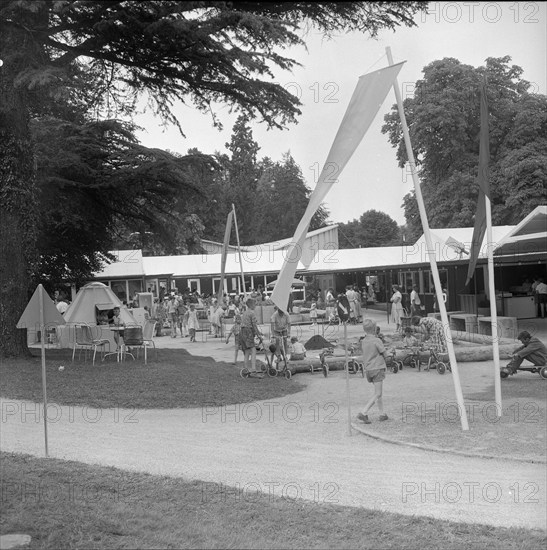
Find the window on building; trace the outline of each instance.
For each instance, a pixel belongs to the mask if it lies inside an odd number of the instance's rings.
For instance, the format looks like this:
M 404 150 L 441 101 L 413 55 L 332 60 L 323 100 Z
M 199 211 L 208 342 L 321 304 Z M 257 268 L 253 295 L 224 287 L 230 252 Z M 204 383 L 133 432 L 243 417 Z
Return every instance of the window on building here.
M 119 300 L 123 302 L 127 302 L 126 283 L 125 279 L 122 281 L 111 281 L 111 288 L 115 295 L 117 296 Z
M 435 294 L 435 288 L 433 278 L 431 271 L 426 271 L 424 273 L 424 288 L 426 285 L 426 281 L 427 281 L 429 289 L 423 291 L 426 293 Z M 447 269 L 439 269 L 439 275 L 442 287 L 448 290 L 447 285 Z M 426 272 L 428 277 L 425 277 Z
M 142 281 L 138 279 L 136 280 L 128 280 L 128 284 L 129 298 L 132 299 L 135 295 L 135 294 L 143 291 L 142 285 Z

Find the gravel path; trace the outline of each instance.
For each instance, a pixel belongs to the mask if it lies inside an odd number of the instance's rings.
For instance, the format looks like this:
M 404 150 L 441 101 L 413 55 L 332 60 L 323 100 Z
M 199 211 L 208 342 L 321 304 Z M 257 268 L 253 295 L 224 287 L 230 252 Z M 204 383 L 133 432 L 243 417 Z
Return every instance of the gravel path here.
M 547 475 L 545 465 L 441 454 L 377 441 L 354 432 L 349 436 L 345 374 L 337 372 L 325 379 L 321 376 L 300 375 L 309 382 L 305 391 L 270 401 L 201 409 L 155 410 L 123 410 L 52 406 L 49 415 L 49 449 L 51 457 L 116 467 L 127 470 L 203 481 L 203 499 L 221 498 L 233 503 L 274 495 L 417 515 L 473 523 L 546 529 L 547 513 L 546 501 Z M 44 456 L 43 425 L 38 417 L 40 406 L 30 403 L 1 399 L 2 427 L 0 434 L 0 448 L 4 451 Z M 232 347 L 217 341 L 206 344 L 207 353 L 218 359 L 232 358 Z M 361 378 L 351 378 L 352 404 L 363 400 L 370 389 Z M 204 356 L 204 344 L 193 348 L 178 338 L 179 344 Z M 260 384 L 268 380 L 250 379 L 241 383 Z

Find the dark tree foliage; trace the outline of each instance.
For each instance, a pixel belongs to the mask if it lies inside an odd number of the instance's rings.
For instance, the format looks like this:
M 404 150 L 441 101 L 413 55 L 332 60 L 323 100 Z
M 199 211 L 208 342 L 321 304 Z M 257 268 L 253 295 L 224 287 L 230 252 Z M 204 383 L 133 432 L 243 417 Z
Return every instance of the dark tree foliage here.
M 361 215 L 359 219 L 340 224 L 339 237 L 339 244 L 340 248 L 360 248 L 388 246 L 401 244 L 400 231 L 398 224 L 386 213 L 374 210 L 368 210 Z
M 223 240 L 225 226 L 223 223 L 233 204 L 236 211 L 240 242 L 244 245 L 252 245 L 291 237 L 307 207 L 311 191 L 305 183 L 301 169 L 288 152 L 279 163 L 267 157 L 258 159 L 259 147 L 254 140 L 248 119 L 241 115 L 234 125 L 232 137 L 226 145 L 231 155 L 215 155 L 223 169 L 214 173 L 215 183 L 209 189 L 209 209 L 214 215 L 208 216 L 203 234 L 215 240 Z M 328 210 L 322 205 L 315 214 L 310 224 L 310 230 L 318 229 L 326 224 L 328 217 Z
M 177 212 L 175 197 L 194 196 L 204 197 L 196 185 L 196 173 L 214 170 L 214 164 L 208 156 L 196 153 L 181 157 L 161 150 L 142 147 L 134 137 L 132 126 L 113 120 L 108 120 L 78 124 L 50 117 L 33 120 L 31 127 L 35 142 L 39 208 L 37 245 L 40 252 L 39 271 L 43 279 L 55 282 L 67 280 L 83 283 L 91 272 L 99 270 L 103 261 L 110 259 L 106 251 L 116 248 L 124 234 L 149 234 L 149 245 L 155 250 L 176 251 L 186 219 Z
M 35 153 L 30 128 L 31 117 L 53 116 L 62 120 L 63 105 L 75 103 L 85 106 L 86 121 L 129 116 L 140 93 L 147 92 L 152 108 L 167 121 L 182 126 L 171 109 L 175 101 L 184 101 L 212 114 L 215 124 L 221 125 L 214 115 L 215 103 L 222 103 L 278 127 L 294 121 L 299 112 L 298 99 L 274 81 L 272 68 L 290 69 L 296 62 L 280 53 L 284 48 L 303 43 L 299 27 L 308 23 L 326 34 L 354 30 L 374 35 L 381 29 L 414 24 L 413 15 L 426 8 L 426 2 L 260 3 L 152 1 L 130 1 L 10 0 L 0 3 L 0 58 L 2 62 L 0 84 L 0 224 L 1 231 L 0 262 L 0 346 L 3 354 L 19 354 L 25 349 L 24 334 L 14 329 L 38 274 L 36 258 L 36 217 Z
M 479 86 L 486 75 L 490 133 L 490 156 L 492 215 L 495 224 L 516 224 L 536 206 L 546 201 L 547 152 L 546 96 L 528 94 L 529 83 L 521 78 L 522 68 L 509 64 L 510 56 L 500 58 L 488 58 L 484 67 L 474 68 L 451 58 L 435 61 L 424 68 L 424 78 L 416 83 L 414 97 L 405 99 L 404 106 L 421 182 L 425 205 L 431 227 L 472 226 L 478 193 L 477 180 L 480 126 L 479 107 Z M 396 150 L 401 167 L 407 160 L 398 112 L 395 105 L 392 112 L 386 116 L 383 130 Z M 403 204 L 409 232 L 414 236 L 422 234 L 421 223 L 414 194 L 410 193 L 404 199 Z
M 260 171 L 257 163 L 259 147 L 252 137 L 252 131 L 249 125 L 249 119 L 242 115 L 237 120 L 234 126 L 231 141 L 225 145 L 231 154 L 227 166 L 226 196 L 229 204 L 235 204 L 240 238 L 242 244 L 250 244 L 254 240 L 255 230 L 253 222 L 255 207 L 257 200 L 256 193 Z
M 269 159 L 265 159 L 262 164 L 262 173 L 257 188 L 253 226 L 256 231 L 254 238 L 254 243 L 269 242 L 292 237 L 308 205 L 311 190 L 306 185 L 300 168 L 288 151 L 280 162 L 273 162 Z M 322 204 L 310 222 L 309 231 L 325 226 L 328 218 L 328 212 Z

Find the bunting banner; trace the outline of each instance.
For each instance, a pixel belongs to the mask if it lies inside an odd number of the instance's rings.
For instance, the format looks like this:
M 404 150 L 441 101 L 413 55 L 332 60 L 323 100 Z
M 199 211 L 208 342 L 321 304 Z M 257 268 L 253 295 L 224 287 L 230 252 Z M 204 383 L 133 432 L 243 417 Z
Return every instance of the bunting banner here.
M 232 224 L 233 216 L 233 210 L 231 210 L 228 215 L 227 220 L 224 239 L 221 258 L 221 274 L 217 296 L 218 303 L 222 305 L 222 301 L 224 294 L 224 290 L 225 270 L 228 250 L 230 242 Z
M 271 299 L 281 310 L 287 312 L 288 300 L 292 282 L 301 257 L 310 221 L 334 183 L 336 183 L 345 166 L 357 148 L 378 112 L 400 71 L 404 62 L 372 72 L 360 77 L 321 172 L 316 186 L 311 195 L 308 206 L 296 230 L 292 241 L 289 247 L 275 287 L 272 294 Z
M 479 189 L 473 234 L 470 250 L 470 254 L 467 277 L 465 285 L 467 286 L 474 274 L 475 269 L 483 240 L 487 229 L 486 218 L 486 202 L 485 197 L 490 198 L 489 171 L 489 133 L 488 110 L 486 90 L 486 83 L 483 79 L 480 90 L 480 131 L 479 166 L 477 178 L 477 182 Z

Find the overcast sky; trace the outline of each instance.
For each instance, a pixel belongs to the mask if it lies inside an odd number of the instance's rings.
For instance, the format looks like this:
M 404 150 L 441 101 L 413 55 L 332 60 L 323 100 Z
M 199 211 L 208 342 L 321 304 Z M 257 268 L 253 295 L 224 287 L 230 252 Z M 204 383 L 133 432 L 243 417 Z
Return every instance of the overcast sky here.
M 410 92 L 414 83 L 422 77 L 422 68 L 435 60 L 450 56 L 475 67 L 483 65 L 487 57 L 511 56 L 513 63 L 524 68 L 523 78 L 533 83 L 532 90 L 546 95 L 547 65 L 547 22 L 545 2 L 430 2 L 428 14 L 417 15 L 417 27 L 382 32 L 376 40 L 352 33 L 326 42 L 317 32 L 306 36 L 307 53 L 303 48 L 289 53 L 304 66 L 291 73 L 277 73 L 277 80 L 302 100 L 300 122 L 283 131 L 273 130 L 267 131 L 264 125 L 253 125 L 253 136 L 260 146 L 259 157 L 268 156 L 274 160 L 281 160 L 282 154 L 289 151 L 300 166 L 308 186 L 313 189 L 319 171 L 325 160 L 359 76 L 388 64 L 384 48 L 391 47 L 394 62 L 407 61 L 399 73 L 399 85 L 404 96 Z M 398 168 L 394 150 L 381 130 L 384 116 L 395 102 L 395 95 L 391 91 L 361 144 L 326 198 L 331 222 L 345 222 L 357 218 L 366 210 L 374 209 L 386 212 L 400 224 L 404 224 L 404 214 L 401 206 L 403 197 L 412 187 L 411 175 Z M 196 147 L 205 153 L 224 152 L 236 117 L 220 105 L 217 113 L 224 125 L 223 133 L 213 128 L 210 118 L 187 106 L 181 106 L 177 109 L 186 137 L 182 137 L 175 128 L 164 129 L 149 112 L 135 118 L 135 122 L 146 129 L 137 135 L 144 145 L 185 153 L 191 147 Z

